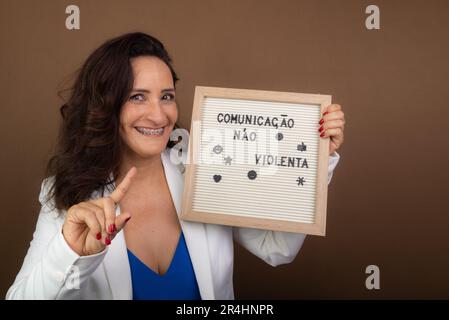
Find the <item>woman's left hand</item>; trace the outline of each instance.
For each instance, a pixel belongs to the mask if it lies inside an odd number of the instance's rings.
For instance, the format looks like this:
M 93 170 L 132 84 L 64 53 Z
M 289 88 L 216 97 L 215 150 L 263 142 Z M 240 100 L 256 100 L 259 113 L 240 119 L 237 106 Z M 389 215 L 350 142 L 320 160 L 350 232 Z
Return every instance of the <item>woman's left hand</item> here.
M 321 119 L 319 123 L 320 126 L 319 131 L 320 137 L 325 138 L 330 137 L 329 146 L 329 156 L 335 151 L 340 148 L 343 142 L 344 138 L 344 129 L 345 121 L 344 114 L 340 105 L 336 104 L 330 104 L 325 110 Z

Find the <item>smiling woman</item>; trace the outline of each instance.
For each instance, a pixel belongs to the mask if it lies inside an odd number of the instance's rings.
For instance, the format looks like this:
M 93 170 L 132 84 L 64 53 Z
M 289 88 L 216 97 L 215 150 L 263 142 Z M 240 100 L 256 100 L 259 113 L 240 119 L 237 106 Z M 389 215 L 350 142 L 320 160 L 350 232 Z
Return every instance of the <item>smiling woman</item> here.
M 273 266 L 291 262 L 299 251 L 305 238 L 305 234 L 252 229 L 179 220 L 184 186 L 183 172 L 172 158 L 169 141 L 178 117 L 175 85 L 178 78 L 171 65 L 171 59 L 161 42 L 153 37 L 142 33 L 130 33 L 107 41 L 88 57 L 75 82 L 70 99 L 61 107 L 62 121 L 58 147 L 48 164 L 47 177 L 43 182 L 39 199 L 42 205 L 35 232 L 21 269 L 7 295 L 8 299 L 233 299 L 234 239 L 251 252 Z M 328 182 L 340 157 L 334 152 L 329 162 Z

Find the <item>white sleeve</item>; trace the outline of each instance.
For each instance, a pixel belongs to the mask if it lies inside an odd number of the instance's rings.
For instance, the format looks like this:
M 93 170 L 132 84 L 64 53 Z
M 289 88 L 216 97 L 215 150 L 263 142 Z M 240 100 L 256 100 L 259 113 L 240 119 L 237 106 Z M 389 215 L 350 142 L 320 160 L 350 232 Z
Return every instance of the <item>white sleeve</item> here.
M 256 229 L 252 228 L 233 227 L 233 235 L 235 240 L 246 249 L 270 265 L 275 266 L 292 262 L 301 248 L 306 235 L 302 233 L 296 233 L 276 231 Z M 336 152 L 330 155 L 328 169 L 328 185 L 332 178 L 333 172 L 341 156 Z
M 48 177 L 42 184 L 39 199 L 42 206 L 39 214 L 35 231 L 21 269 L 12 285 L 7 292 L 6 299 L 69 299 L 75 297 L 79 297 L 85 284 L 89 277 L 101 263 L 107 251 L 107 247 L 104 251 L 94 255 L 81 257 L 69 247 L 62 233 L 62 227 L 63 219 L 59 217 L 60 212 L 52 206 L 53 200 L 48 204 L 44 202 L 51 183 Z

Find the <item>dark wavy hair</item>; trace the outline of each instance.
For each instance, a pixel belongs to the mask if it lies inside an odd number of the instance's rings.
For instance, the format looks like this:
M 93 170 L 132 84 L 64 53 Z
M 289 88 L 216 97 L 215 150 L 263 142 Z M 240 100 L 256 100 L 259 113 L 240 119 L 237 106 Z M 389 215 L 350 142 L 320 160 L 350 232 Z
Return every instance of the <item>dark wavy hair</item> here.
M 120 166 L 123 147 L 119 132 L 120 112 L 132 89 L 134 79 L 130 59 L 139 56 L 154 56 L 165 62 L 170 69 L 174 85 L 179 80 L 171 64 L 172 60 L 161 42 L 150 35 L 138 32 L 125 34 L 105 42 L 89 56 L 81 68 L 71 89 L 69 99 L 60 109 L 62 119 L 57 146 L 54 154 L 48 162 L 46 169 L 46 177 L 55 177 L 45 200 L 53 199 L 55 208 L 59 210 L 67 209 L 73 205 L 88 199 L 94 190 L 100 190 L 103 195 L 105 187 L 113 184 Z M 109 177 L 112 172 L 114 177 Z M 175 128 L 179 127 L 176 123 Z

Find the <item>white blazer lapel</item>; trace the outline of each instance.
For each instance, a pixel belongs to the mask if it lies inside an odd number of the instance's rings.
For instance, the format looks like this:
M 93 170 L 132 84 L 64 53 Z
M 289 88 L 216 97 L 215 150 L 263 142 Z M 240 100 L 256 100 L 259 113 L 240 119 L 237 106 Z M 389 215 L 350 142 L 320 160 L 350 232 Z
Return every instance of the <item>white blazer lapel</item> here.
M 211 269 L 208 245 L 206 234 L 205 225 L 200 223 L 191 222 L 180 220 L 180 224 L 184 235 L 195 273 L 202 299 L 205 300 L 215 299 Z M 171 149 L 166 149 L 161 155 L 166 178 L 179 219 L 181 211 L 182 197 L 184 183 L 184 178 L 179 168 L 170 161 L 170 153 Z

